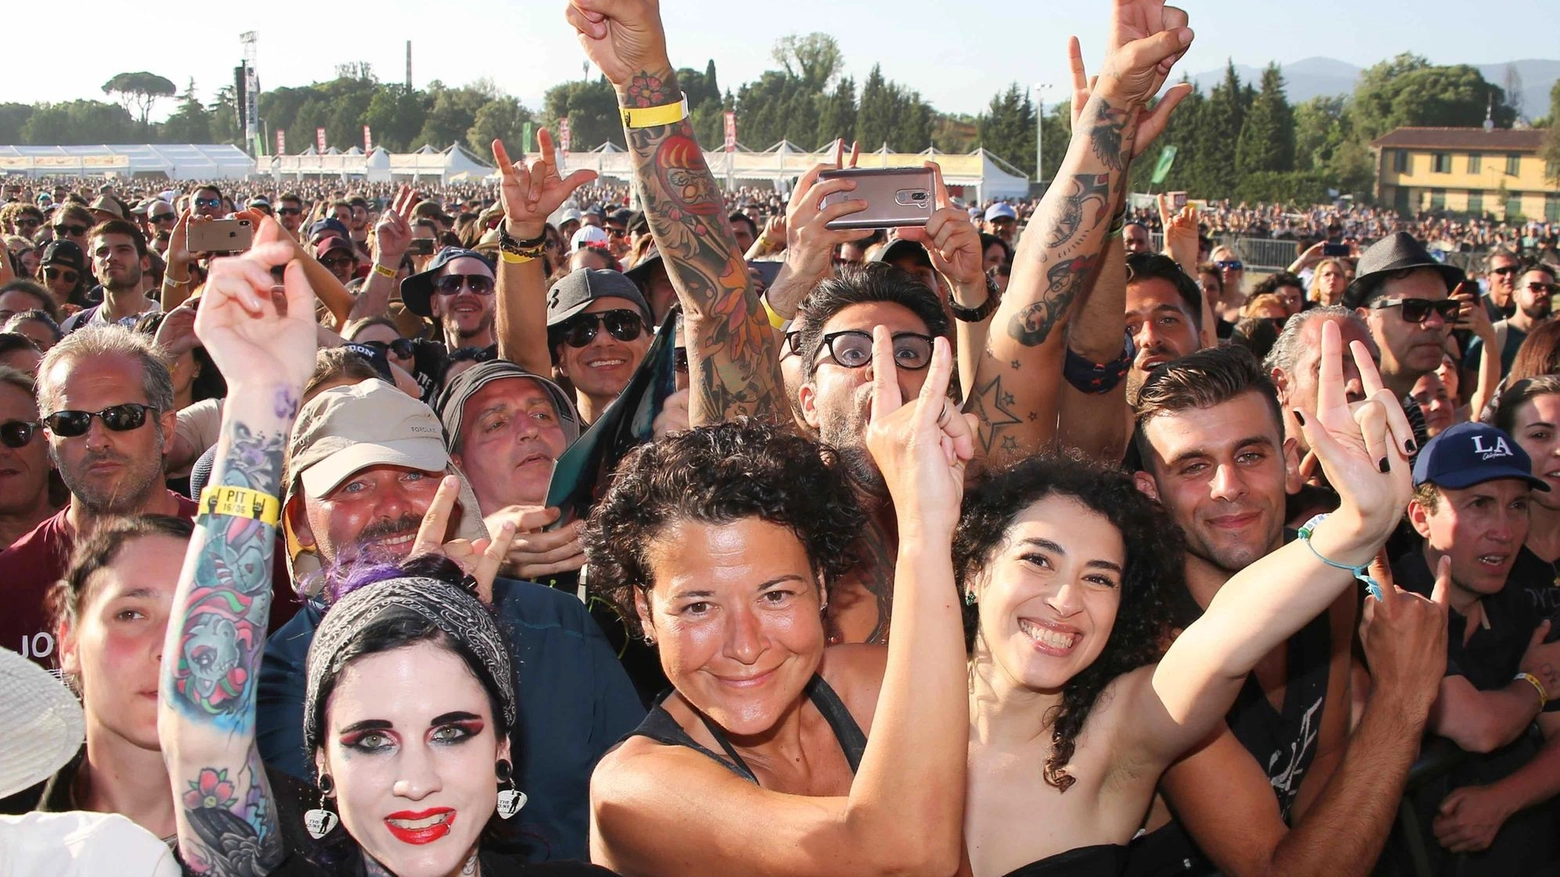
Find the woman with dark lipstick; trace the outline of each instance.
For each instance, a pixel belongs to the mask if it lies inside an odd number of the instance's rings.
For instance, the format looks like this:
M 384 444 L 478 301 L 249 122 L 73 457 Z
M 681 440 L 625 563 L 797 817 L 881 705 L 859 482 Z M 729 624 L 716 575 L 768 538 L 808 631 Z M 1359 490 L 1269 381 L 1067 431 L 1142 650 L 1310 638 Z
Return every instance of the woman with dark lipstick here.
M 507 729 L 517 720 L 513 665 L 496 621 L 472 591 L 491 582 L 514 531 L 505 527 L 491 540 L 444 542 L 454 494 L 431 506 L 407 566 L 364 570 L 349 576 L 313 639 L 307 664 L 305 738 L 318 772 L 319 805 L 302 820 L 323 846 L 310 860 L 285 846 L 274 800 L 255 746 L 255 692 L 268 615 L 283 449 L 302 388 L 314 367 L 314 296 L 275 223 L 263 219 L 255 247 L 243 256 L 213 262 L 195 332 L 232 385 L 212 473 L 175 595 L 163 649 L 158 722 L 175 803 L 180 858 L 191 871 L 223 877 L 342 874 L 449 877 L 453 875 L 602 874 L 602 869 L 576 863 L 530 865 L 494 850 L 483 829 L 512 815 L 525 803 L 513 782 Z M 286 264 L 284 286 L 274 287 L 269 269 Z

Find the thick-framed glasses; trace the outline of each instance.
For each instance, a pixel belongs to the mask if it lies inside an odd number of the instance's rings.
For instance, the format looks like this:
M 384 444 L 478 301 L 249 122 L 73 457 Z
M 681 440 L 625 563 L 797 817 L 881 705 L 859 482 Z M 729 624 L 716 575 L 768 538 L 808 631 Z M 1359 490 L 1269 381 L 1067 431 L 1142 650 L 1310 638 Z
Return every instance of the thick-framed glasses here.
M 624 309 L 616 309 L 603 312 L 579 314 L 559 326 L 559 333 L 565 343 L 574 348 L 585 348 L 595 339 L 600 327 L 604 326 L 609 335 L 618 341 L 629 342 L 639 338 L 644 330 L 643 318 L 637 311 Z
M 836 364 L 849 369 L 856 369 L 864 367 L 872 362 L 873 339 L 871 333 L 857 330 L 847 330 L 823 335 L 822 344 Z M 914 371 L 924 369 L 930 364 L 934 341 L 932 337 L 918 333 L 902 332 L 892 336 L 894 361 L 897 367 Z
M 50 267 L 45 267 L 44 272 L 46 279 L 50 281 L 61 280 L 64 282 L 72 284 L 76 283 L 79 278 L 79 273 Z
M 1406 322 L 1416 324 L 1425 322 L 1432 312 L 1439 314 L 1444 321 L 1451 322 L 1456 319 L 1462 303 L 1456 299 L 1436 300 L 1413 298 L 1403 298 L 1401 299 L 1379 300 L 1368 305 L 1372 309 L 1383 309 L 1393 307 L 1402 307 L 1401 316 Z
M 495 287 L 494 279 L 486 275 L 478 274 L 448 274 L 436 278 L 434 282 L 435 291 L 440 295 L 454 295 L 459 293 L 463 286 L 470 289 L 473 294 L 484 296 L 493 294 Z
M 277 214 L 284 216 L 294 216 L 302 214 L 302 208 L 290 207 L 283 206 L 277 210 Z
M 158 410 L 140 403 L 124 403 L 93 412 L 69 410 L 56 412 L 41 419 L 42 423 L 53 435 L 63 438 L 77 437 L 87 433 L 93 418 L 100 418 L 107 429 L 118 432 L 131 431 L 141 427 L 145 424 L 148 412 L 154 412 Z
M 783 342 L 786 350 L 791 355 L 802 356 L 802 342 L 800 330 L 792 330 L 785 333 Z
M 30 443 L 37 433 L 40 425 L 36 422 L 13 420 L 0 423 L 0 443 L 9 448 L 18 449 L 25 447 Z

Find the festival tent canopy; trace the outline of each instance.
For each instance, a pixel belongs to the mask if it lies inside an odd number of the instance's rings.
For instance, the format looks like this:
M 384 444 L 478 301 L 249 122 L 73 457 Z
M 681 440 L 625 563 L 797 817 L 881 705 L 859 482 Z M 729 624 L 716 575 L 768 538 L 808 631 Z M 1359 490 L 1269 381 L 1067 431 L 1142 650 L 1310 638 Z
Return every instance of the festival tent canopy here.
M 144 144 L 140 145 L 0 146 L 0 174 L 21 174 L 29 176 L 88 176 L 97 175 L 130 177 L 140 174 L 162 174 L 172 179 L 242 179 L 254 171 L 254 159 L 232 144 Z
M 457 142 L 442 150 L 427 145 L 411 153 L 390 153 L 378 146 L 365 155 L 357 146 L 342 154 L 333 148 L 322 155 L 312 146 L 301 154 L 263 157 L 257 162 L 260 173 L 270 175 L 277 179 L 326 176 L 331 177 L 362 177 L 371 182 L 410 181 L 426 180 L 447 183 L 481 178 L 493 172 L 493 168 L 475 157 Z

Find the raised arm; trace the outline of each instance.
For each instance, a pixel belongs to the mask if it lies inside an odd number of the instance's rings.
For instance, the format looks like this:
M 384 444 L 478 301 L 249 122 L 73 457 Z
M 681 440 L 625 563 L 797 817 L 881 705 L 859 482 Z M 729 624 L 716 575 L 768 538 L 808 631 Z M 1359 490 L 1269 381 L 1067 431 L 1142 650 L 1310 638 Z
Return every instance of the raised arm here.
M 1030 455 L 1050 442 L 1055 434 L 1065 325 L 1077 299 L 1098 267 L 1109 233 L 1114 206 L 1120 204 L 1131 159 L 1162 130 L 1170 112 L 1190 88 L 1175 86 L 1150 113 L 1143 108 L 1162 85 L 1171 66 L 1192 40 L 1185 13 L 1158 0 L 1120 0 L 1115 4 L 1110 55 L 1074 127 L 1066 157 L 1018 243 L 1010 283 L 994 321 L 983 358 L 977 369 L 969 410 L 982 415 L 981 442 L 993 467 Z M 1082 71 L 1081 53 L 1074 39 L 1070 49 L 1076 77 Z
M 1308 541 L 1298 539 L 1244 568 L 1220 589 L 1205 613 L 1177 638 L 1158 665 L 1132 673 L 1125 687 L 1135 704 L 1127 713 L 1139 718 L 1123 729 L 1128 747 L 1165 763 L 1201 739 L 1223 717 L 1257 662 L 1333 603 L 1354 580 L 1350 572 L 1323 563 L 1322 558 L 1352 567 L 1368 565 L 1397 524 L 1410 494 L 1409 452 L 1413 436 L 1406 417 L 1389 390 L 1385 390 L 1367 348 L 1357 341 L 1352 352 L 1369 398 L 1352 413 L 1344 393 L 1341 340 L 1336 325 L 1324 326 L 1316 419 L 1302 422 L 1302 430 L 1342 500 L 1339 510 L 1318 525 Z
M 285 858 L 273 799 L 255 744 L 256 689 L 272 591 L 271 575 L 284 448 L 302 386 L 313 368 L 315 344 L 314 296 L 274 220 L 264 220 L 254 248 L 244 256 L 217 261 L 212 268 L 196 324 L 197 334 L 228 379 L 230 391 L 211 479 L 216 505 L 204 501 L 181 577 L 167 631 L 159 696 L 159 734 L 175 797 L 180 855 L 196 871 L 231 877 L 267 874 Z M 286 264 L 285 293 L 274 291 L 269 267 Z
M 546 218 L 581 186 L 597 178 L 594 170 L 578 170 L 562 179 L 550 133 L 544 128 L 538 132 L 542 156 L 527 167 L 523 161 L 513 163 L 500 140 L 492 143 L 495 160 L 502 174 L 501 199 L 505 215 L 503 227 L 507 241 L 501 242 L 517 251 L 501 250 L 498 268 L 495 330 L 500 358 L 511 361 L 536 374 L 549 376 L 552 366 L 547 337 L 546 316 L 547 281 L 543 260 L 538 253 L 544 238 Z
M 778 342 L 756 292 L 727 218 L 724 201 L 686 117 L 671 123 L 654 123 L 656 115 L 674 111 L 683 96 L 668 57 L 657 3 L 652 0 L 574 0 L 566 13 L 590 59 L 614 85 L 625 114 L 625 137 L 635 169 L 635 180 L 648 224 L 682 305 L 690 368 L 690 423 L 696 426 L 748 416 L 783 425 L 792 422 L 778 367 Z M 646 121 L 631 121 L 631 113 L 651 109 Z
M 1102 365 L 1114 362 L 1122 355 L 1125 344 L 1125 287 L 1127 278 L 1124 243 L 1119 233 L 1107 242 L 1103 262 L 1095 273 L 1076 318 L 1067 330 L 1067 351 L 1088 363 Z M 1129 435 L 1130 411 L 1127 400 L 1125 377 L 1105 392 L 1085 392 L 1064 378 L 1060 383 L 1060 398 L 1056 429 L 1056 444 L 1063 448 L 1075 449 L 1103 463 L 1114 465 L 1122 461 Z
M 388 315 L 389 303 L 396 286 L 396 274 L 411 240 L 411 230 L 406 218 L 417 201 L 416 193 L 408 186 L 402 185 L 391 204 L 382 214 L 374 229 L 374 257 L 372 268 L 350 310 L 351 319 L 361 319 Z

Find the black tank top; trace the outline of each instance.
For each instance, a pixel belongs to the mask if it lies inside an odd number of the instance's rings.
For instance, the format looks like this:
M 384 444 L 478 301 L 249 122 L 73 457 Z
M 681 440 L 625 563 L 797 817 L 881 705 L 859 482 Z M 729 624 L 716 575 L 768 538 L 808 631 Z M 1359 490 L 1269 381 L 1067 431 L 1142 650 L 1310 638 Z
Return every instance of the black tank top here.
M 1127 846 L 1112 844 L 1104 844 L 1077 848 L 1053 855 L 1021 867 L 1008 873 L 1005 877 L 1114 877 L 1123 873 L 1127 859 Z
M 1287 675 L 1282 713 L 1274 709 L 1253 672 L 1249 675 L 1225 719 L 1233 734 L 1267 774 L 1285 823 L 1289 824 L 1301 781 L 1314 759 L 1328 685 L 1331 639 L 1329 612 L 1323 612 L 1287 641 Z M 1178 823 L 1173 821 L 1153 832 L 1133 840 L 1126 874 L 1130 877 L 1153 877 L 1176 874 L 1210 874 L 1214 869 Z
M 727 755 L 729 760 L 699 744 L 686 732 L 662 705 L 673 692 L 669 689 L 658 697 L 643 722 L 628 736 L 645 736 L 664 745 L 684 746 L 700 752 L 740 777 L 757 784 L 758 778 L 729 742 L 721 729 L 701 714 L 699 718 Z M 853 773 L 857 772 L 866 744 L 866 737 L 840 698 L 820 675 L 814 674 L 803 690 L 813 705 L 826 720 L 834 733 Z

